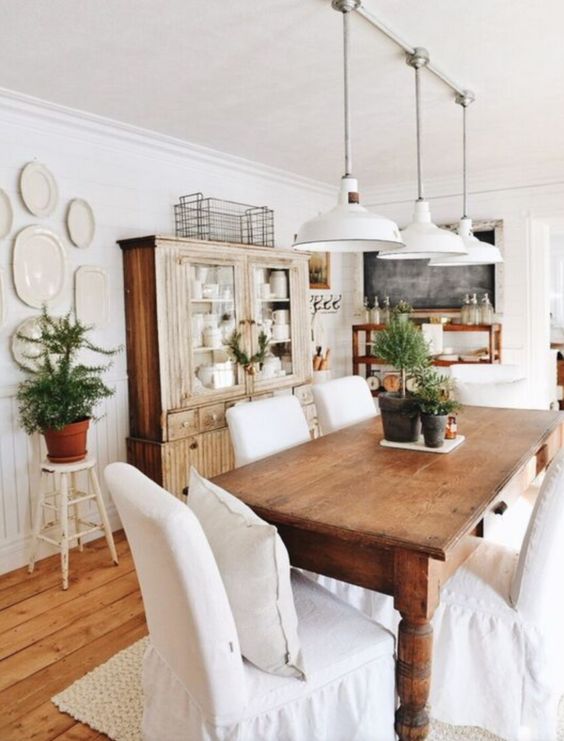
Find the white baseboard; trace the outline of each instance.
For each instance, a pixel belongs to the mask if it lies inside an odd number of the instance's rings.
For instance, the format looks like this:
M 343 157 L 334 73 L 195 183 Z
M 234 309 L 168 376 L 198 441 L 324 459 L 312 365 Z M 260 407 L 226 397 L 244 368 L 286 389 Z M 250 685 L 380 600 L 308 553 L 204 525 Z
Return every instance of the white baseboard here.
M 0 546 L 0 574 L 6 573 L 21 567 L 27 565 L 29 557 L 29 553 L 31 545 L 31 534 L 6 543 Z M 37 561 L 58 553 L 57 548 L 45 542 L 40 542 Z M 113 532 L 122 528 L 117 511 L 113 505 L 108 505 L 107 510 L 112 530 Z M 99 531 L 85 536 L 84 542 L 88 542 L 104 536 Z M 70 570 L 72 574 L 72 555 L 71 553 L 70 564 Z M 93 520 L 97 519 L 92 515 Z

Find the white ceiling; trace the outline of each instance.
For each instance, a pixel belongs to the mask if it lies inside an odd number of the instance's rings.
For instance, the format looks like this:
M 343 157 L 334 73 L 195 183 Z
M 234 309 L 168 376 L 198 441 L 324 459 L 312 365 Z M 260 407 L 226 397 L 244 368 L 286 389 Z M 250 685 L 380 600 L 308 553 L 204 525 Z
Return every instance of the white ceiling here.
M 0 86 L 143 127 L 330 183 L 342 175 L 341 15 L 331 9 L 327 0 L 47 0 L 0 0 Z M 409 43 L 428 47 L 433 61 L 463 86 L 474 89 L 479 100 L 469 110 L 471 173 L 518 166 L 525 172 L 564 160 L 564 3 L 560 0 L 432 0 L 365 0 L 364 4 Z M 352 18 L 353 134 L 354 172 L 365 186 L 386 186 L 414 179 L 414 126 L 413 71 L 405 65 L 402 52 L 360 17 Z M 426 73 L 424 77 L 424 174 L 431 178 L 455 177 L 460 171 L 460 108 L 452 102 L 452 93 Z

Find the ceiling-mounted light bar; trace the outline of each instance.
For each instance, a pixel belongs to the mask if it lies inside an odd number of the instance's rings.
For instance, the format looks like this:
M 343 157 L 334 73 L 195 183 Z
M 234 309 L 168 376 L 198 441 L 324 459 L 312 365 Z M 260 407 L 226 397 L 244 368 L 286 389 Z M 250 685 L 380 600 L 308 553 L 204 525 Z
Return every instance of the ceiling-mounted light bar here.
M 372 13 L 361 5 L 360 7 L 356 8 L 356 13 L 360 15 L 409 55 L 413 55 L 416 51 L 416 47 L 409 44 L 402 39 L 391 29 Z M 426 65 L 426 69 L 438 78 L 458 95 L 464 96 L 465 92 L 465 88 L 459 85 L 452 80 L 441 70 L 430 62 Z

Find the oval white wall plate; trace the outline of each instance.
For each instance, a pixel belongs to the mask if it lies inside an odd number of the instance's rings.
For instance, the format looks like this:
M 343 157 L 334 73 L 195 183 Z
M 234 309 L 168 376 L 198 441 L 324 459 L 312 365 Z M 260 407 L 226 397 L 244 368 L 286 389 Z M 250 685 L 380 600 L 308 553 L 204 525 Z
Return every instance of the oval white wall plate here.
M 24 228 L 15 238 L 13 257 L 13 275 L 15 288 L 18 296 L 23 302 L 35 308 L 40 308 L 44 304 L 52 307 L 61 297 L 65 288 L 67 268 L 65 248 L 60 238 L 52 230 L 35 225 Z
M 14 360 L 22 367 L 35 372 L 38 368 L 37 362 L 33 359 L 40 357 L 40 352 L 37 346 L 26 342 L 18 337 L 18 334 L 38 339 L 41 335 L 39 323 L 40 321 L 40 316 L 35 316 L 27 319 L 18 325 L 11 338 L 11 349 Z
M 98 328 L 108 325 L 109 320 L 109 296 L 108 275 L 103 268 L 96 266 L 82 266 L 75 271 L 75 313 L 77 319 L 87 325 L 94 325 Z
M 8 235 L 12 229 L 13 219 L 13 211 L 10 199 L 8 195 L 4 190 L 0 189 L 0 239 L 1 239 Z
M 87 248 L 91 243 L 94 237 L 95 231 L 95 220 L 93 211 L 88 202 L 82 199 L 73 199 L 70 203 L 68 208 L 66 222 L 70 239 L 74 245 L 80 248 Z
M 39 217 L 45 217 L 51 214 L 55 208 L 58 200 L 58 191 L 56 182 L 51 172 L 43 165 L 37 162 L 31 162 L 24 166 L 20 175 L 20 190 L 23 202 L 30 212 Z

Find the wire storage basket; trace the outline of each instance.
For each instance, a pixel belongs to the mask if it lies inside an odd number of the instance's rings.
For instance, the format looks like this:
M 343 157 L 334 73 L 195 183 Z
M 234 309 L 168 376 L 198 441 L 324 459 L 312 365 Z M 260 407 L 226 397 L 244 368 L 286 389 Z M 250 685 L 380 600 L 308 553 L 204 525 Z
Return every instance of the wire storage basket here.
M 175 216 L 176 236 L 204 240 L 229 242 L 274 247 L 274 213 L 272 209 L 213 198 L 205 198 L 201 192 L 179 197 L 179 203 L 175 205 Z

